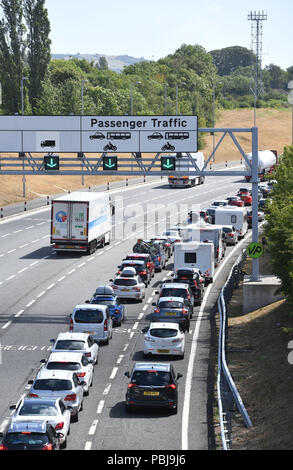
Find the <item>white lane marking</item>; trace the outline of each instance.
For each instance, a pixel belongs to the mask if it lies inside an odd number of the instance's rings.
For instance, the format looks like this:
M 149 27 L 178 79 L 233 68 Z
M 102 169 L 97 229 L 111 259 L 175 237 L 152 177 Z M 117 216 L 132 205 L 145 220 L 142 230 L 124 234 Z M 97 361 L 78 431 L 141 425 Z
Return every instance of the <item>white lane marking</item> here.
M 48 286 L 46 290 L 49 290 L 54 287 L 56 283 L 52 283 L 52 284 Z
M 182 450 L 188 450 L 188 437 L 189 415 L 191 395 L 192 382 L 193 376 L 193 369 L 195 362 L 195 357 L 197 349 L 200 326 L 204 311 L 205 305 L 209 296 L 209 293 L 212 288 L 213 284 L 209 284 L 206 290 L 203 302 L 202 302 L 196 323 L 192 339 L 191 349 L 189 358 L 188 363 L 185 386 L 185 391 L 183 407 L 182 420 Z M 249 233 L 243 240 L 234 247 L 223 262 L 219 267 L 214 277 L 214 281 L 220 274 L 222 269 L 225 265 L 229 259 L 239 247 L 251 234 Z
M 141 320 L 144 314 L 144 312 L 141 312 L 138 317 L 138 320 Z
M 123 359 L 125 356 L 123 355 L 119 355 L 118 359 L 117 359 L 116 363 L 120 364 Z
M 128 343 L 124 345 L 123 351 L 124 353 L 127 349 L 129 345 Z
M 24 311 L 22 308 L 15 316 L 15 317 L 19 317 Z
M 113 379 L 114 379 L 117 373 L 118 369 L 118 367 L 114 367 L 111 374 L 109 378 L 112 380 Z
M 5 280 L 8 281 L 14 278 L 15 277 L 16 277 L 15 273 L 14 275 L 12 275 Z
M 63 276 L 60 278 L 59 278 L 57 282 L 60 282 L 65 279 L 66 276 L 65 275 Z
M 91 426 L 88 434 L 90 435 L 94 435 L 95 434 L 98 422 L 98 420 L 94 420 Z
M 104 399 L 103 401 L 102 399 L 99 403 L 96 413 L 99 414 L 101 414 L 105 403 Z
M 12 322 L 10 321 L 6 323 L 2 328 L 2 329 L 6 329 Z
M 103 395 L 107 395 L 109 392 L 111 388 L 111 384 L 108 384 L 105 388 L 103 392 Z
M 46 291 L 42 291 L 41 293 L 37 295 L 37 298 L 39 298 L 44 295 Z
M 85 451 L 90 450 L 91 450 L 92 444 L 93 443 L 89 441 L 87 442 L 86 443 L 84 449 Z
M 36 300 L 34 298 L 33 300 L 29 302 L 26 306 L 26 307 L 30 307 L 33 303 L 35 303 Z

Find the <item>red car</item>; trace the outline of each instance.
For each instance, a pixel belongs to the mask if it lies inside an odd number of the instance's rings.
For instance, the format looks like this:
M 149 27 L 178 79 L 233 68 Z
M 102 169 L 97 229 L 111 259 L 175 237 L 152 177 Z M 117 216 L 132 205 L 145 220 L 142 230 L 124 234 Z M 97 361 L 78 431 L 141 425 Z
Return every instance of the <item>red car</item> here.
M 241 193 L 237 195 L 239 196 L 238 197 L 243 201 L 245 206 L 251 206 L 252 204 L 252 196 L 248 193 Z
M 131 253 L 126 256 L 125 260 L 132 260 L 145 261 L 148 269 L 150 271 L 151 275 L 151 277 L 154 277 L 155 271 L 155 267 L 154 263 L 150 254 L 138 253 Z
M 239 198 L 241 197 L 235 196 L 231 197 L 227 197 L 228 205 L 233 206 L 243 207 L 244 205 L 244 201 Z

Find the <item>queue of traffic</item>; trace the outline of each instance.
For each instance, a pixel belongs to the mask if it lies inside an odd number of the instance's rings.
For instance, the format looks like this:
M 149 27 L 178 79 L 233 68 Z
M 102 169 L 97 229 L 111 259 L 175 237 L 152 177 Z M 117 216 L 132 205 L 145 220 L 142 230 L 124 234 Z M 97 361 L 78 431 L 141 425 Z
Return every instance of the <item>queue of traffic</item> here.
M 202 211 L 189 213 L 185 223 L 172 227 L 160 235 L 148 240 L 138 240 L 131 252 L 126 254 L 117 268 L 115 276 L 103 285 L 97 287 L 88 300 L 75 306 L 69 320 L 69 331 L 60 333 L 52 342 L 52 347 L 48 358 L 42 360 L 40 368 L 33 380 L 29 381 L 30 388 L 27 394 L 19 399 L 18 403 L 11 405 L 11 419 L 1 437 L 0 450 L 18 449 L 57 450 L 66 446 L 72 422 L 77 422 L 85 400 L 92 387 L 95 367 L 99 362 L 99 348 L 101 343 L 109 344 L 113 336 L 113 329 L 121 327 L 127 316 L 126 301 L 131 298 L 140 303 L 144 300 L 152 278 L 166 267 L 167 262 L 173 257 L 174 265 L 170 281 L 163 283 L 157 291 L 157 301 L 152 303 L 153 310 L 149 325 L 144 328 L 142 355 L 148 360 L 135 363 L 131 371 L 124 372 L 129 379 L 125 397 L 125 409 L 127 413 L 138 407 L 166 407 L 172 414 L 177 413 L 179 396 L 178 385 L 181 374 L 176 372 L 172 360 L 158 362 L 157 357 L 175 357 L 184 358 L 186 338 L 194 312 L 194 307 L 201 304 L 206 286 L 212 281 L 215 271 L 224 257 L 227 245 L 235 245 L 248 231 L 247 207 L 243 204 L 250 205 L 248 189 L 242 188 L 242 192 L 224 201 L 215 201 L 211 207 Z

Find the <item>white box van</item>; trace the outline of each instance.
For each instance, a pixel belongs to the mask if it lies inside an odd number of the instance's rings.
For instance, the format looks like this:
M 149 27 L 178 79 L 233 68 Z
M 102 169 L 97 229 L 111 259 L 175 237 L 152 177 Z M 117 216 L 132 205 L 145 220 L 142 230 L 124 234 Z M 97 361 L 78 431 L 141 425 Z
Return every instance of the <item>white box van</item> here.
M 217 267 L 221 260 L 225 255 L 225 251 L 226 247 L 223 238 L 223 234 L 222 227 L 218 225 L 212 225 L 201 223 L 199 224 L 191 224 L 186 227 L 183 232 L 183 241 L 186 242 L 196 241 L 197 242 L 213 242 L 214 246 L 215 265 Z
M 232 225 L 236 230 L 239 239 L 243 238 L 248 231 L 247 212 L 247 207 L 238 207 L 228 206 L 226 207 L 220 207 L 216 209 L 215 214 L 215 224 L 220 225 Z
M 98 343 L 102 342 L 108 344 L 110 339 L 112 338 L 112 327 L 113 329 L 112 318 L 108 306 L 96 304 L 83 304 L 75 306 L 73 313 L 70 316 L 70 332 L 86 333 L 90 335 L 94 341 Z
M 213 281 L 215 270 L 214 243 L 188 242 L 186 243 L 176 243 L 174 247 L 174 270 L 175 274 L 178 269 L 189 268 L 196 268 L 200 270 L 205 279 L 206 284 Z
M 51 225 L 50 242 L 55 251 L 72 251 L 85 252 L 89 254 L 93 253 L 98 247 L 110 243 L 111 238 L 112 224 L 111 216 L 112 212 L 112 208 L 110 199 L 108 193 L 86 192 L 73 192 L 52 201 L 51 216 Z

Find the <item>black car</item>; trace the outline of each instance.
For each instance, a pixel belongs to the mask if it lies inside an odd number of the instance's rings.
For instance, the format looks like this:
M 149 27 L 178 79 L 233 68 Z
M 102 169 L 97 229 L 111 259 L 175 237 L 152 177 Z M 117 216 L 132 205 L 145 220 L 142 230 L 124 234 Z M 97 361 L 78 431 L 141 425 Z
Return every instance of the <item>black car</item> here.
M 152 322 L 165 322 L 178 323 L 182 332 L 189 331 L 190 323 L 190 313 L 189 306 L 184 298 L 176 297 L 161 297 L 157 303 L 152 303 L 152 305 L 156 307 L 152 313 Z
M 175 282 L 166 282 L 161 285 L 161 287 L 160 291 L 155 291 L 155 293 L 159 294 L 160 297 L 177 297 L 184 298 L 186 301 L 186 306 L 187 304 L 190 312 L 190 317 L 194 316 L 193 315 L 194 305 L 194 297 L 192 292 L 188 283 L 180 283 L 180 282 L 175 284 Z
M 44 420 L 45 421 L 28 421 L 14 422 L 12 421 L 4 433 L 0 445 L 0 450 L 60 450 L 60 437 L 49 422 Z
M 203 299 L 204 293 L 204 278 L 201 276 L 199 271 L 195 269 L 187 268 L 189 269 L 178 269 L 173 279 L 173 283 L 179 283 L 188 284 L 193 295 L 194 301 L 194 305 L 200 305 Z
M 177 413 L 178 399 L 178 379 L 183 375 L 179 373 L 176 374 L 173 365 L 170 363 L 136 363 L 131 372 L 125 372 L 125 375 L 130 378 L 130 382 L 128 385 L 126 396 L 126 411 L 129 412 L 135 407 L 163 407 L 169 409 L 175 414 Z

